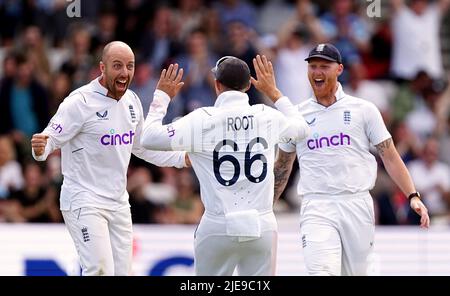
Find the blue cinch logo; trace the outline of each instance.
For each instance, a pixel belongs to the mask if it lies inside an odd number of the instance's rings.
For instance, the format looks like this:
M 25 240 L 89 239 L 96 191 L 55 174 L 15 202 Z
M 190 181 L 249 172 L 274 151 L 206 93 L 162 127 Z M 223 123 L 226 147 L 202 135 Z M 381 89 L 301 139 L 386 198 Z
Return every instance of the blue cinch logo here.
M 61 124 L 53 122 L 50 122 L 49 125 L 49 127 L 56 131 L 56 132 L 61 133 L 63 129 L 61 125 Z
M 128 132 L 121 134 L 115 134 L 115 133 L 114 129 L 110 129 L 110 134 L 103 135 L 100 139 L 101 144 L 105 146 L 125 145 L 132 144 L 133 144 L 133 138 L 135 134 L 136 133 L 131 130 Z
M 321 149 L 319 148 L 334 146 L 339 146 L 350 145 L 351 141 L 350 136 L 341 132 L 339 135 L 333 135 L 329 137 L 319 137 L 318 133 L 313 134 L 314 139 L 310 139 L 307 141 L 307 145 L 310 150 Z
M 171 124 L 169 124 L 166 129 L 167 129 L 168 135 L 169 137 L 173 137 L 175 134 L 175 130 Z

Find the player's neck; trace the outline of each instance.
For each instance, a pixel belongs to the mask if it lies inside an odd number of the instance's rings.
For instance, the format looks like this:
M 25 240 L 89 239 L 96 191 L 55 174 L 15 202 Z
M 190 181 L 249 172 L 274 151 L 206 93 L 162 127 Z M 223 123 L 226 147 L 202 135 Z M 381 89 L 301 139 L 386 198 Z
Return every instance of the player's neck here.
M 330 89 L 332 90 L 325 93 L 319 94 L 315 94 L 316 98 L 318 103 L 326 107 L 328 107 L 333 104 L 337 101 L 335 94 L 337 90 L 338 86 L 337 84 L 336 86 Z
M 100 85 L 107 89 L 107 93 L 106 96 L 115 100 L 119 101 L 121 97 L 121 96 L 116 95 L 112 92 L 111 91 L 108 87 L 106 83 L 106 80 L 104 76 L 102 75 L 99 80 Z
M 332 96 L 334 97 L 329 98 L 331 97 L 323 98 L 317 98 L 318 103 L 321 105 L 326 106 L 324 107 L 328 107 L 330 106 L 336 102 L 336 99 L 334 95 Z

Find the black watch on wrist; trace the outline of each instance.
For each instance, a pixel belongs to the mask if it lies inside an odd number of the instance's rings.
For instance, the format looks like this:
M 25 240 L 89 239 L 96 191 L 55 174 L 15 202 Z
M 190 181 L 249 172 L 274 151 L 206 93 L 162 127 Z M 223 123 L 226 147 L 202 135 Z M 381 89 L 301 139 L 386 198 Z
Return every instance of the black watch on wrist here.
M 410 200 L 414 197 L 417 196 L 420 200 L 421 198 L 421 196 L 419 192 L 413 192 L 415 193 L 411 193 L 408 197 L 408 200 Z

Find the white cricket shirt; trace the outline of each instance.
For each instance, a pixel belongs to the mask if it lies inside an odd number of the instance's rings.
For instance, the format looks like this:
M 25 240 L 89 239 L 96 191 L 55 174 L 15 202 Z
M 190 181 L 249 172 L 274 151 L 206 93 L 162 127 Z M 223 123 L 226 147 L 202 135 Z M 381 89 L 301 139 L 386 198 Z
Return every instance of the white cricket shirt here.
M 328 107 L 319 104 L 315 98 L 311 98 L 305 102 L 296 106 L 297 110 L 303 115 L 310 128 L 310 135 L 305 139 L 296 143 L 280 144 L 280 149 L 289 152 L 297 152 L 300 169 L 300 180 L 298 186 L 298 194 L 303 195 L 325 194 L 330 195 L 348 194 L 367 191 L 373 188 L 377 174 L 377 164 L 375 158 L 369 151 L 370 145 L 376 145 L 391 137 L 384 123 L 379 111 L 373 103 L 362 99 L 346 95 L 339 84 L 338 89 L 335 95 L 337 100 L 334 104 Z
M 278 99 L 291 107 L 289 111 L 297 116 L 292 118 L 284 116 L 281 112 L 265 105 L 261 104 L 250 106 L 247 94 L 237 91 L 228 91 L 219 95 L 214 106 L 201 108 L 194 111 L 169 125 L 162 126 L 162 120 L 165 115 L 170 99 L 166 93 L 157 90 L 145 122 L 142 139 L 142 146 L 151 149 L 188 151 L 192 166 L 199 180 L 201 189 L 201 198 L 205 207 L 205 213 L 215 216 L 223 216 L 230 213 L 256 209 L 260 214 L 272 212 L 274 188 L 274 176 L 273 171 L 275 152 L 275 145 L 280 142 L 296 141 L 305 137 L 309 130 L 301 115 L 297 113 L 286 97 Z
M 106 96 L 108 90 L 99 83 L 99 77 L 87 84 L 73 91 L 61 104 L 43 133 L 49 135 L 44 154 L 39 157 L 33 156 L 36 160 L 42 161 L 46 159 L 49 154 L 56 149 L 61 148 L 62 156 L 62 172 L 64 179 L 61 191 L 61 210 L 68 210 L 83 207 L 94 207 L 113 210 L 129 206 L 128 195 L 126 190 L 127 174 L 131 153 L 159 166 L 170 166 L 183 167 L 185 163 L 185 152 L 158 152 L 146 150 L 140 146 L 140 136 L 144 120 L 142 106 L 139 99 L 131 90 L 127 90 L 119 101 Z

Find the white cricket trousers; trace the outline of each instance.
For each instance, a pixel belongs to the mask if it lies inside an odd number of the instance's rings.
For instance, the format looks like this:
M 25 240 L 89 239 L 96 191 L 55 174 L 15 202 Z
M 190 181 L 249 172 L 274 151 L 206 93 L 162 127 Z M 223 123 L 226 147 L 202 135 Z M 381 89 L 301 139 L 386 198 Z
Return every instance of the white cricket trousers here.
M 273 276 L 275 272 L 277 231 L 266 231 L 261 233 L 261 237 L 259 238 L 247 241 L 239 241 L 239 237 L 233 236 L 220 235 L 196 236 L 194 249 L 195 259 L 195 274 L 199 276 L 232 276 L 236 267 L 238 275 L 243 276 Z
M 245 276 L 270 276 L 275 274 L 277 246 L 277 225 L 275 216 L 271 210 L 270 212 L 260 215 L 261 227 L 262 232 L 260 238 L 247 238 L 226 235 L 226 224 L 224 216 L 217 216 L 206 213 L 203 216 L 195 233 L 194 246 L 194 258 L 195 274 L 199 276 L 232 276 L 236 268 L 238 275 Z
M 329 196 L 319 195 L 307 196 L 303 198 L 300 214 L 300 226 L 304 257 L 307 271 L 309 275 L 367 275 L 371 267 L 369 261 L 373 248 L 375 223 L 373 201 L 369 192 L 363 192 L 349 195 Z
M 69 211 L 62 211 L 63 218 L 76 247 L 80 260 L 83 276 L 123 276 L 130 275 L 132 259 L 132 245 L 133 239 L 131 213 L 129 207 L 114 211 L 103 209 L 87 207 L 81 208 Z

